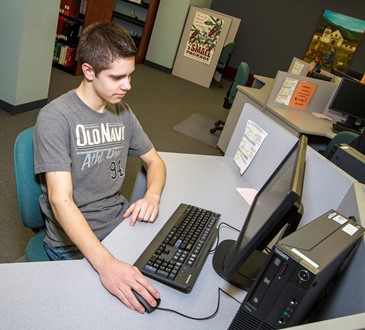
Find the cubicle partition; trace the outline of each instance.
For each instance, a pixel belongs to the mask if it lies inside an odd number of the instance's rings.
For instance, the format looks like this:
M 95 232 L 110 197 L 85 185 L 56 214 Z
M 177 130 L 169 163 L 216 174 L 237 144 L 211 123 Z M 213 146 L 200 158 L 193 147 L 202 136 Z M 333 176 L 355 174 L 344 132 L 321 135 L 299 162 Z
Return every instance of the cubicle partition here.
M 282 109 L 284 110 L 289 109 L 294 111 L 309 112 L 316 112 L 323 113 L 329 101 L 337 87 L 335 83 L 298 75 L 282 71 L 278 71 L 270 94 L 266 103 L 267 107 L 275 110 Z M 288 79 L 298 82 L 289 101 L 292 101 L 296 97 L 307 98 L 305 101 L 302 109 L 299 104 L 297 108 L 289 104 L 284 104 L 280 102 L 280 92 L 289 94 L 288 87 L 284 85 Z M 312 96 L 304 95 L 297 95 L 298 89 L 301 83 L 307 83 L 315 87 L 315 89 Z M 303 94 L 308 88 L 307 86 L 303 86 Z
M 243 175 L 243 177 L 252 187 L 258 191 L 261 188 L 298 140 L 299 139 L 269 118 L 250 103 L 245 103 L 242 113 L 237 123 L 224 157 L 233 164 L 233 158 L 238 148 L 246 127 L 249 121 L 259 126 L 267 135 L 254 159 Z M 234 164 L 233 170 L 238 171 L 238 167 Z
M 288 73 L 304 76 L 306 76 L 311 66 L 311 65 L 303 60 L 296 57 L 293 57 L 293 58 L 288 70 Z
M 174 75 L 205 87 L 209 88 L 212 81 L 219 58 L 223 48 L 228 42 L 234 41 L 237 32 L 240 24 L 240 19 L 208 9 L 194 6 L 191 6 L 189 12 L 176 56 L 172 72 L 173 76 Z M 215 32 L 205 40 L 195 43 L 193 38 L 205 38 L 204 24 L 206 24 L 205 19 L 211 19 L 212 25 L 216 20 L 218 23 L 216 36 Z M 192 51 L 187 50 L 191 46 Z M 209 44 L 213 45 L 210 48 Z M 194 55 L 189 54 L 194 52 Z

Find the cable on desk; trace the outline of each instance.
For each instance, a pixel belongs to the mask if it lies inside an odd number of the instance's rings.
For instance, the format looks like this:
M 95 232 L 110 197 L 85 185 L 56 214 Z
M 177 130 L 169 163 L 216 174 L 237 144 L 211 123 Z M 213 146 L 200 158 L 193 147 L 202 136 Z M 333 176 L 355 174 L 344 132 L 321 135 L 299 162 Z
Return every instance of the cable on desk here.
M 206 320 L 210 319 L 215 317 L 219 310 L 220 304 L 221 292 L 225 293 L 228 296 L 234 300 L 239 304 L 243 303 L 241 302 L 225 291 L 219 287 L 218 290 L 218 299 L 217 306 L 215 310 L 211 315 L 204 317 L 193 317 L 171 309 L 158 307 L 157 310 L 174 313 L 183 317 L 190 319 L 199 321 Z
M 221 222 L 218 226 L 218 231 L 216 243 L 215 247 L 213 249 L 209 250 L 209 254 L 214 253 L 217 248 L 219 244 L 219 232 L 222 225 L 223 227 L 223 225 L 238 232 L 241 231 L 236 228 L 232 226 L 227 223 L 223 222 Z

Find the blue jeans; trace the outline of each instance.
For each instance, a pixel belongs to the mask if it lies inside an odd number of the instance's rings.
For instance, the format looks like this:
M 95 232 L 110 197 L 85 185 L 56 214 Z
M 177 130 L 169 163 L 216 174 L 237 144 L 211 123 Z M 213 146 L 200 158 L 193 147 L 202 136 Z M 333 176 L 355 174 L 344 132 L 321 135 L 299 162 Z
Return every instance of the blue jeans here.
M 80 259 L 84 258 L 84 257 L 77 247 L 73 246 L 53 247 L 50 246 L 45 243 L 44 242 L 44 246 L 47 253 L 51 260 L 65 260 Z

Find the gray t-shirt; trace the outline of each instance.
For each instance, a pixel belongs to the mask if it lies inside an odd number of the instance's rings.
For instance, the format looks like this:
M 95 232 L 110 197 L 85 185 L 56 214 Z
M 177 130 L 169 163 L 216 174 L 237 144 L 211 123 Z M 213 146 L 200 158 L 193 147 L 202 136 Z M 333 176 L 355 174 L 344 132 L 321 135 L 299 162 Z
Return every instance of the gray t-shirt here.
M 140 156 L 151 150 L 153 146 L 130 108 L 124 103 L 113 105 L 108 104 L 106 110 L 102 113 L 95 112 L 82 102 L 74 91 L 70 91 L 50 103 L 41 110 L 38 116 L 34 136 L 34 156 L 35 174 L 40 174 L 43 193 L 40 198 L 40 206 L 45 216 L 47 232 L 45 242 L 52 247 L 73 245 L 55 218 L 48 200 L 44 177 L 44 173 L 54 171 L 66 171 L 71 173 L 72 179 L 74 201 L 87 220 L 91 228 L 101 241 L 123 220 L 122 215 L 128 206 L 128 202 L 119 192 L 124 181 L 127 156 Z

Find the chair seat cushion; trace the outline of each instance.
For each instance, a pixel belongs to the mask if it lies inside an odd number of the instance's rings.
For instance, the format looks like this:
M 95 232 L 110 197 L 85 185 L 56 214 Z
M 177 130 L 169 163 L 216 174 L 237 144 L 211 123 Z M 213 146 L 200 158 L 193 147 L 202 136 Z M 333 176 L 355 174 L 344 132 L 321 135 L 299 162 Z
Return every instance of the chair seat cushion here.
M 49 261 L 51 260 L 48 256 L 45 250 L 43 243 L 43 241 L 45 237 L 45 230 L 44 230 L 40 232 L 39 232 L 33 237 L 30 239 L 26 247 L 25 253 L 25 257 L 28 262 L 41 261 Z

